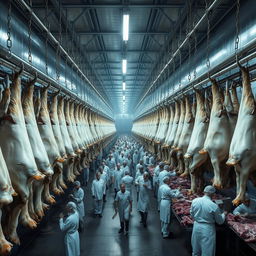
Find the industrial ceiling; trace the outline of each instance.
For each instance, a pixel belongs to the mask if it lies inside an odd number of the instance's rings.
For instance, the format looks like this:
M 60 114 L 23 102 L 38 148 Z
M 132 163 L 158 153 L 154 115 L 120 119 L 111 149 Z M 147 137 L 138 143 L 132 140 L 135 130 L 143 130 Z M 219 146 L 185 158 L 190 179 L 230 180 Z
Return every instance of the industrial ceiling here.
M 35 0 L 27 2 L 32 2 L 32 9 L 44 24 L 48 25 L 51 32 L 66 50 L 72 54 L 79 66 L 85 64 L 85 73 L 111 107 L 114 114 L 134 114 L 138 104 L 148 91 L 152 83 L 159 74 L 163 66 L 168 59 L 200 18 L 212 2 L 211 0 L 130 0 L 117 1 L 113 0 L 102 0 L 98 1 L 88 0 Z M 150 94 L 174 72 L 176 67 L 186 61 L 199 44 L 207 38 L 208 24 L 211 29 L 216 28 L 224 17 L 228 15 L 234 9 L 236 1 L 232 0 L 221 0 L 210 14 L 210 24 L 204 23 L 195 31 L 195 38 L 180 51 L 180 57 L 176 58 L 173 65 L 168 70 L 151 89 Z M 129 40 L 123 41 L 123 18 L 124 14 L 129 14 Z M 127 60 L 127 72 L 123 75 L 122 64 L 123 59 Z M 125 89 L 122 83 L 125 82 Z

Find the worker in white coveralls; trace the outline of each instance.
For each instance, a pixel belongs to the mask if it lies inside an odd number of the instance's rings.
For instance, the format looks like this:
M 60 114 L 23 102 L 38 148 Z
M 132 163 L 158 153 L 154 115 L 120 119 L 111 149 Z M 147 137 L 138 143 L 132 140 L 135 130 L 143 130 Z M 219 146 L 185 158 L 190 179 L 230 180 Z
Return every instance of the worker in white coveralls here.
M 136 181 L 137 186 L 138 184 L 139 190 L 139 195 L 137 208 L 141 216 L 141 223 L 145 226 L 143 227 L 147 227 L 147 219 L 149 207 L 150 198 L 149 193 L 152 188 L 151 183 L 149 179 L 149 175 L 148 172 L 144 172 L 143 176 L 139 176 L 139 177 Z
M 126 190 L 130 192 L 132 196 L 132 189 L 133 181 L 133 177 L 131 177 L 129 171 L 127 171 L 129 170 L 125 171 L 125 176 L 121 179 L 121 183 L 125 184 L 126 188 Z
M 103 196 L 103 202 L 106 202 L 106 195 L 107 189 L 108 175 L 103 166 L 100 166 L 99 169 L 100 174 L 101 172 L 100 178 L 103 182 L 104 183 Z
M 84 191 L 81 187 L 81 185 L 79 181 L 75 181 L 74 184 L 75 186 L 73 192 L 70 196 L 73 199 L 77 206 L 77 210 L 79 215 L 79 224 L 81 230 L 83 228 L 85 212 L 84 209 L 84 200 L 83 202 L 84 196 Z
M 169 165 L 165 165 L 164 168 L 165 169 L 160 169 L 160 171 L 158 177 L 158 182 L 159 184 L 157 197 L 158 205 L 158 210 L 160 210 L 161 195 L 162 195 L 160 187 L 165 183 L 163 181 L 165 177 L 170 177 L 172 176 L 170 172 L 170 168 Z M 164 188 L 163 186 L 162 188 Z
M 216 190 L 213 186 L 206 186 L 204 190 L 204 196 L 199 198 L 194 199 L 191 206 L 190 213 L 194 220 L 194 222 L 191 243 L 192 241 L 193 256 L 214 256 L 215 254 L 216 240 L 216 236 L 215 223 L 219 224 L 223 224 L 225 220 L 225 213 L 221 211 L 217 204 L 212 201 L 212 197 Z
M 245 197 L 245 201 L 234 209 L 233 213 L 234 215 L 238 215 L 243 216 L 248 218 L 252 217 L 256 217 L 256 201 L 252 199 L 251 200 L 249 196 L 246 192 Z
M 171 213 L 171 208 L 172 198 L 175 198 L 180 196 L 180 190 L 178 189 L 172 189 L 169 187 L 170 181 L 169 177 L 165 177 L 163 181 L 164 181 L 164 185 L 163 183 L 161 190 L 162 196 L 161 194 L 160 211 L 161 230 L 162 232 L 163 238 L 169 238 L 170 233 L 169 229 Z
M 139 198 L 139 187 L 136 182 L 139 178 L 141 176 L 143 176 L 144 172 L 144 167 L 141 165 L 138 166 L 138 171 L 136 172 L 135 179 L 135 183 L 137 195 L 137 202 Z
M 126 191 L 125 184 L 121 184 L 120 187 L 120 191 L 117 192 L 115 199 L 115 215 L 118 212 L 120 220 L 120 228 L 119 233 L 123 233 L 125 230 L 125 235 L 128 235 L 129 227 L 130 214 L 132 211 L 132 199 L 129 191 Z
M 94 200 L 94 214 L 100 217 L 102 217 L 103 203 L 104 184 L 104 181 L 100 178 L 101 174 L 102 173 L 98 172 L 96 174 L 96 179 L 93 180 L 92 185 L 91 192 L 92 190 L 92 196 Z
M 65 233 L 64 244 L 65 242 L 65 252 L 66 256 L 80 256 L 80 240 L 78 231 L 79 225 L 79 217 L 76 204 L 73 202 L 68 202 L 67 206 L 66 207 L 67 216 L 64 220 L 64 215 L 62 212 L 60 215 L 59 225 L 61 230 Z
M 115 198 L 117 193 L 120 189 L 121 181 L 121 180 L 123 176 L 123 175 L 120 164 L 118 163 L 116 166 L 116 170 L 114 172 L 114 182 L 113 182 L 114 184 Z

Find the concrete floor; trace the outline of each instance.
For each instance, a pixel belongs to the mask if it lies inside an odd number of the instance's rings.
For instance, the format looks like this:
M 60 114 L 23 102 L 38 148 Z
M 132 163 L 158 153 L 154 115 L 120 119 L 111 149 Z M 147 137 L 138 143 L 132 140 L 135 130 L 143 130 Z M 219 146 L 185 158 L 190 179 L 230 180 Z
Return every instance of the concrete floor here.
M 159 215 L 156 209 L 156 200 L 152 194 L 151 207 L 148 219 L 148 227 L 144 228 L 139 222 L 140 220 L 139 215 L 136 209 L 136 202 L 134 202 L 133 210 L 130 223 L 130 231 L 128 237 L 118 234 L 119 226 L 119 220 L 118 215 L 113 221 L 112 218 L 114 212 L 113 205 L 114 194 L 112 190 L 108 190 L 107 201 L 105 204 L 102 218 L 94 217 L 92 213 L 92 200 L 89 186 L 85 190 L 86 223 L 84 231 L 80 234 L 81 250 L 81 256 L 136 256 L 144 255 L 151 256 L 186 256 L 191 255 L 186 247 L 190 240 L 185 240 L 185 237 L 175 219 L 172 220 L 172 231 L 174 234 L 173 238 L 165 240 L 161 237 Z M 34 234 L 29 238 L 30 242 L 18 250 L 14 255 L 23 256 L 39 256 L 44 255 L 65 256 L 64 247 L 63 236 L 58 227 L 58 216 L 63 205 L 59 204 L 55 209 L 54 213 L 47 217 L 48 220 L 46 224 L 42 224 Z M 135 191 L 134 198 L 135 200 Z

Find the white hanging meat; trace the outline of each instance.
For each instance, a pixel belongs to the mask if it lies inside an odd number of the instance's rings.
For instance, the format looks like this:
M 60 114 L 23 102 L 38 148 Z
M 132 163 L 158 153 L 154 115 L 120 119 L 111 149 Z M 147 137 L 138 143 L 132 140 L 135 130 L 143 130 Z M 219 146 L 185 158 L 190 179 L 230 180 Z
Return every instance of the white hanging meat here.
M 212 92 L 213 100 L 208 131 L 207 134 L 203 149 L 198 153 L 203 154 L 207 154 L 208 152 L 214 171 L 214 176 L 213 185 L 218 188 L 222 188 L 226 185 L 228 170 L 225 165 L 226 160 L 227 162 L 230 144 L 233 132 L 228 115 L 227 111 L 224 104 L 223 93 L 220 91 L 216 80 L 212 79 Z M 226 101 L 227 107 L 229 110 L 231 106 L 228 101 L 229 97 L 226 94 Z
M 65 159 L 61 157 L 59 149 L 54 136 L 48 109 L 47 99 L 48 93 L 48 88 L 42 88 L 41 91 L 40 105 L 40 109 L 37 121 L 38 126 L 40 134 L 41 137 L 45 147 L 51 165 L 53 166 L 54 174 L 51 182 L 52 186 L 51 186 L 54 193 L 58 195 L 64 191 L 60 188 L 58 188 L 56 184 L 56 180 L 62 171 L 62 164 L 65 160 Z M 48 193 L 48 188 L 44 188 L 46 189 L 46 193 Z
M 241 102 L 237 122 L 234 133 L 232 139 L 229 152 L 229 158 L 227 162 L 227 165 L 235 167 L 236 175 L 237 191 L 237 195 L 233 202 L 236 206 L 237 205 L 243 202 L 246 190 L 246 186 L 249 176 L 255 172 L 256 166 L 256 135 L 255 131 L 256 123 L 255 100 L 252 92 L 249 73 L 248 69 L 240 66 L 242 74 L 243 88 Z
M 52 95 L 51 99 L 49 103 L 50 107 L 50 111 L 49 113 L 53 132 L 55 140 L 57 144 L 60 154 L 65 161 L 66 163 L 67 155 L 65 149 L 63 137 L 62 138 L 60 127 L 58 116 L 58 110 L 57 112 L 58 106 L 58 95 L 60 91 L 58 91 Z M 61 170 L 60 174 L 56 174 L 54 175 L 58 177 L 53 177 L 53 183 L 50 185 L 54 188 L 57 187 L 60 191 L 67 188 L 67 187 L 63 179 L 63 173 Z M 61 169 L 63 170 L 63 166 Z
M 177 155 L 179 170 L 182 175 L 180 176 L 185 176 L 189 174 L 188 161 L 185 161 L 187 160 L 183 158 L 184 155 L 187 151 L 192 133 L 194 124 L 194 117 L 192 111 L 192 106 L 189 101 L 188 97 L 185 97 L 185 115 L 183 127 L 178 144 L 177 148 L 174 149 L 177 151 Z
M 172 128 L 168 141 L 168 145 L 170 145 L 170 148 L 173 144 L 175 139 L 175 137 L 179 123 L 180 115 L 180 105 L 178 101 L 176 101 L 175 104 L 175 109 L 174 120 Z M 171 152 L 171 150 L 169 150 L 168 157 L 168 162 L 170 162 L 171 166 L 171 168 L 175 168 L 176 164 L 174 157 L 172 157 Z
M 168 146 L 168 141 L 170 134 L 173 124 L 174 120 L 174 109 L 172 105 L 170 105 L 169 108 L 170 117 L 169 118 L 169 122 L 166 135 L 165 137 L 165 141 L 163 145 L 162 144 L 163 158 L 166 163 L 168 160 L 168 150 L 169 144 Z
M 3 155 L 6 162 L 14 190 L 16 191 L 18 195 L 10 206 L 10 211 L 7 215 L 7 221 L 5 224 L 6 233 L 10 240 L 15 243 L 20 243 L 16 230 L 18 223 L 18 219 L 20 215 L 22 208 L 24 208 L 27 203 L 29 195 L 29 187 L 33 180 L 40 180 L 45 177 L 38 171 L 28 136 L 25 124 L 21 101 L 21 82 L 20 78 L 21 72 L 17 73 L 15 73 L 11 89 L 9 87 L 5 89 L 3 99 L 1 103 L 1 110 L 8 109 L 1 118 L 0 133 L 0 145 L 2 149 Z M 28 226 L 33 227 L 37 224 L 27 215 L 21 216 L 22 223 Z M 7 109 L 5 103 L 9 103 Z
M 12 247 L 11 243 L 7 241 L 3 233 L 2 226 L 2 207 L 9 204 L 13 201 L 12 194 L 15 194 L 14 190 L 12 186 L 8 170 L 5 161 L 3 157 L 1 147 L 0 150 L 0 255 L 8 255 Z
M 27 131 L 29 139 L 33 152 L 34 157 L 39 171 L 49 177 L 51 177 L 53 173 L 52 167 L 51 167 L 48 156 L 41 138 L 38 128 L 35 115 L 34 108 L 33 98 L 34 90 L 34 83 L 36 82 L 36 78 L 35 80 L 28 82 L 22 96 L 22 104 L 25 121 Z M 42 218 L 44 214 L 43 210 L 42 195 L 44 184 L 44 180 L 34 181 L 33 184 L 33 191 L 34 196 L 30 195 L 30 201 L 29 199 L 30 204 L 34 204 L 29 207 L 30 211 L 30 215 L 35 219 L 37 219 L 36 214 L 40 218 Z
M 191 177 L 191 192 L 195 193 L 197 190 L 197 177 L 202 175 L 201 174 L 201 170 L 202 171 L 200 167 L 205 163 L 207 159 L 207 155 L 203 155 L 199 154 L 199 150 L 203 147 L 207 133 L 209 122 L 208 114 L 206 110 L 205 103 L 206 99 L 202 96 L 200 92 L 196 91 L 196 95 L 197 107 L 195 121 L 191 137 L 187 151 L 185 155 L 184 156 L 189 162 L 189 169 Z

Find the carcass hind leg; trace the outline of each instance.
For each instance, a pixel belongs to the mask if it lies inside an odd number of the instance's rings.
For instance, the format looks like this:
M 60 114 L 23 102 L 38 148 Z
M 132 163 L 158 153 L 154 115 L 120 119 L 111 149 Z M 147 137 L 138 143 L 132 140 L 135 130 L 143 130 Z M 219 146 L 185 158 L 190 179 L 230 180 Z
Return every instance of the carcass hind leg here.
M 43 196 L 43 201 L 47 202 L 48 203 L 52 204 L 56 203 L 56 202 L 53 196 L 51 195 L 50 194 L 49 185 L 50 181 L 47 177 L 44 183 Z
M 21 210 L 20 221 L 22 224 L 23 225 L 26 227 L 33 229 L 37 227 L 37 222 L 31 218 L 28 212 L 28 200 L 24 206 L 23 206 Z
M 11 250 L 13 245 L 5 239 L 5 236 L 4 236 L 1 224 L 2 212 L 2 206 L 0 206 L 0 255 L 9 255 L 9 254 Z
M 244 201 L 244 197 L 245 195 L 247 182 L 249 177 L 250 169 L 248 167 L 243 168 L 241 165 L 240 176 L 240 183 L 238 195 L 236 197 L 233 201 L 234 206 L 235 205 L 238 205 L 242 203 Z
M 42 194 L 44 186 L 43 180 L 38 182 L 34 182 L 33 185 L 33 190 L 34 196 L 33 200 L 35 212 L 38 217 L 38 220 L 41 220 L 44 215 L 44 213 L 42 201 Z
M 218 189 L 221 189 L 222 187 L 221 179 L 220 174 L 220 164 L 218 160 L 219 159 L 214 158 L 211 158 L 211 162 L 214 170 L 214 173 L 213 186 Z

